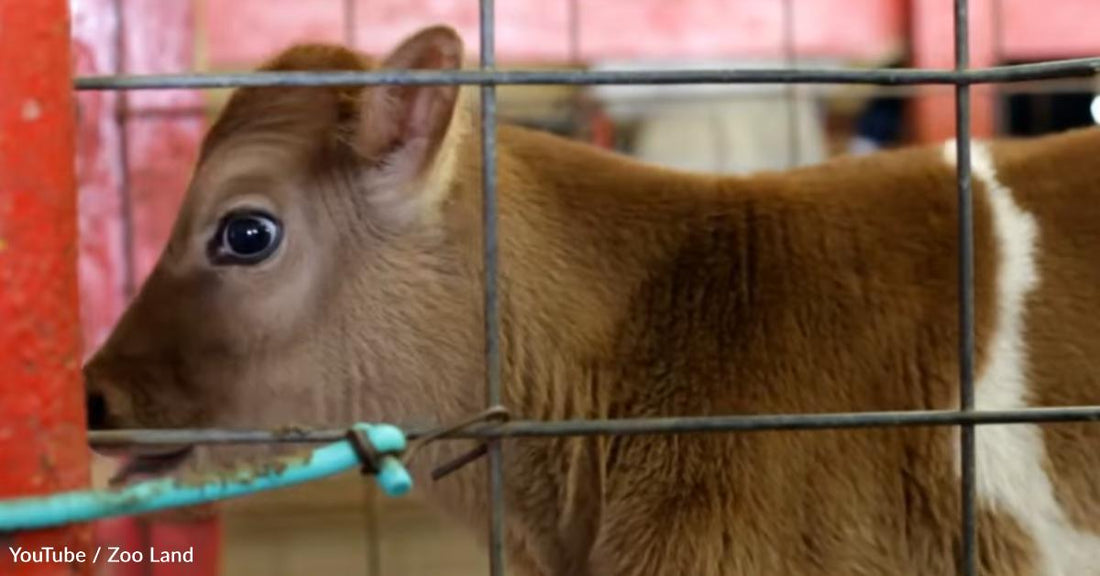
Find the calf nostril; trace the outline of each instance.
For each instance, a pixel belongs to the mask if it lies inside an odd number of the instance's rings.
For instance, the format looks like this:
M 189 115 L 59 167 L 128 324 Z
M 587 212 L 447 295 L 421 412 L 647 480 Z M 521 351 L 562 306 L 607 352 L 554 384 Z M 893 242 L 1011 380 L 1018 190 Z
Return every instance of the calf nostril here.
M 89 392 L 86 397 L 86 409 L 87 425 L 89 429 L 100 429 L 106 427 L 107 415 L 107 405 L 105 397 L 101 393 L 95 392 Z

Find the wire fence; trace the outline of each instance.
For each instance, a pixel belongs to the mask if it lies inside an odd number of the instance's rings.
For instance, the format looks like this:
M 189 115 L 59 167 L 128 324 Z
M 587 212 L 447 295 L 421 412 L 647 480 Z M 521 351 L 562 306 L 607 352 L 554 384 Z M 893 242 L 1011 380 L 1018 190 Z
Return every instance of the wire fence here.
M 490 408 L 501 401 L 501 387 L 497 250 L 498 246 L 496 150 L 497 106 L 496 87 L 501 85 L 856 84 L 887 86 L 940 85 L 954 87 L 957 136 L 957 181 L 959 253 L 959 410 L 809 414 L 743 415 L 672 418 L 640 418 L 609 420 L 527 421 L 479 425 L 454 436 L 489 439 L 489 562 L 491 576 L 504 574 L 504 474 L 501 442 L 504 438 L 735 432 L 912 426 L 956 426 L 960 427 L 962 526 L 960 573 L 971 576 L 977 575 L 975 468 L 975 425 L 1100 421 L 1100 406 L 1037 408 L 1009 411 L 976 411 L 974 404 L 974 285 L 972 199 L 970 153 L 970 94 L 972 85 L 1093 77 L 1100 71 L 1100 57 L 973 69 L 969 67 L 968 0 L 954 0 L 955 67 L 951 70 L 921 69 L 798 69 L 792 42 L 788 37 L 783 53 L 790 67 L 782 69 L 649 70 L 632 71 L 504 70 L 496 69 L 494 0 L 480 0 L 480 70 L 452 71 L 264 72 L 221 74 L 106 75 L 75 78 L 76 90 L 212 89 L 245 87 L 462 84 L 480 86 L 484 231 L 486 392 Z M 205 429 L 201 430 L 128 430 L 90 432 L 92 445 L 271 443 L 328 442 L 344 437 L 346 430 L 305 430 L 285 431 Z M 793 34 L 795 13 L 789 0 L 783 3 L 785 32 Z M 579 35 L 571 32 L 571 59 L 580 59 Z M 348 9 L 347 39 L 354 44 L 354 10 Z M 426 434 L 434 424 L 407 428 L 412 439 Z M 570 20 L 577 26 L 578 12 L 575 0 L 570 3 Z
M 1100 72 L 1100 57 L 1056 60 L 1046 62 L 956 70 L 903 68 L 895 69 L 749 69 L 598 71 L 570 70 L 501 70 L 411 71 L 389 70 L 370 71 L 202 73 L 187 74 L 113 75 L 87 76 L 75 79 L 76 90 L 217 89 L 247 87 L 405 85 L 643 85 L 724 84 L 865 84 L 890 86 L 925 84 L 966 86 L 978 84 L 1009 83 L 1093 76 Z

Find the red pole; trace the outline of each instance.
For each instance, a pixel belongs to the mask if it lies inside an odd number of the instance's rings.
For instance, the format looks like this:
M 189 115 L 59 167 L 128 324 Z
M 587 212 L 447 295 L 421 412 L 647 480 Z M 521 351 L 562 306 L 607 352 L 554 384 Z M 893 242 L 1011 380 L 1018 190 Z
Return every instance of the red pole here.
M 90 476 L 80 371 L 81 357 L 76 262 L 77 222 L 74 165 L 74 128 L 68 7 L 65 0 L 0 0 L 0 157 L 0 497 L 46 493 L 87 486 Z M 14 560 L 8 547 L 90 552 L 90 533 L 86 527 L 71 527 L 0 536 L 0 576 L 91 574 L 91 563 L 21 563 Z

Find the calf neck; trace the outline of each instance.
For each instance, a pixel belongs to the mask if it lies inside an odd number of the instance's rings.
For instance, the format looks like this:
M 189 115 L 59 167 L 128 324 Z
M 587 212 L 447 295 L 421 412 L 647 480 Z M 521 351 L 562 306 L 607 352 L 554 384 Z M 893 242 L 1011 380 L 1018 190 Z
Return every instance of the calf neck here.
M 957 408 L 958 389 L 957 218 L 953 145 L 926 147 L 839 160 L 787 173 L 721 178 L 662 169 L 539 132 L 503 125 L 498 132 L 501 325 L 505 403 L 518 418 L 542 420 Z M 445 422 L 484 408 L 480 146 L 476 116 L 455 86 L 375 86 L 366 88 L 245 88 L 236 92 L 209 134 L 170 240 L 155 269 L 105 345 L 85 368 L 96 427 L 338 425 L 360 420 Z M 516 440 L 505 443 L 508 555 L 517 573 L 529 575 L 956 574 L 960 517 L 958 432 L 948 427 L 847 430 Z M 1100 132 L 1087 129 L 1039 140 L 973 144 L 977 408 L 993 410 L 1100 403 L 1100 169 L 1095 168 Z M 979 554 L 983 575 L 1100 575 L 1100 429 L 1083 424 L 984 426 L 977 431 Z M 331 45 L 294 46 L 264 67 L 268 70 L 454 69 L 461 64 L 462 45 L 452 30 L 436 27 L 411 37 L 380 63 Z M 440 481 L 419 484 L 428 496 L 481 532 L 486 511 L 483 463 Z M 434 462 L 467 448 L 456 442 L 432 447 Z

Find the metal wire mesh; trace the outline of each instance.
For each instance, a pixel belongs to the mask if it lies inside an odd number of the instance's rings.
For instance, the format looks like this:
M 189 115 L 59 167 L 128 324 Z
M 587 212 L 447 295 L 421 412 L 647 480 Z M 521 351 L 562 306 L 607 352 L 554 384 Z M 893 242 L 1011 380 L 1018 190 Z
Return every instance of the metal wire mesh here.
M 959 404 L 962 412 L 967 413 L 974 411 L 974 358 L 975 354 L 974 303 L 973 216 L 970 157 L 971 131 L 970 85 L 960 83 L 956 88 L 956 133 L 959 245 L 959 375 L 960 379 Z M 972 423 L 960 424 L 960 435 L 962 515 L 962 545 L 959 571 L 968 576 L 977 575 L 977 558 L 975 430 Z M 955 0 L 954 12 L 955 66 L 957 71 L 965 71 L 969 66 L 968 0 Z
M 925 69 L 748 69 L 603 71 L 549 70 L 375 71 L 205 73 L 199 74 L 102 75 L 77 78 L 74 85 L 77 90 L 206 89 L 217 88 L 299 86 L 415 85 L 627 85 L 712 84 L 736 83 L 743 84 L 842 84 L 909 85 L 921 84 L 964 85 L 1018 82 L 1092 76 L 1100 72 L 1100 57 L 1056 60 L 1046 62 L 959 70 Z
M 484 273 L 485 361 L 487 408 L 501 403 L 501 376 L 498 289 L 497 185 L 496 128 L 497 124 L 496 109 L 497 101 L 496 86 L 490 84 L 481 86 L 481 135 L 482 153 Z M 490 504 L 489 527 L 489 560 L 491 576 L 502 576 L 504 572 L 504 484 L 502 447 L 499 439 L 490 440 L 488 452 Z M 492 72 L 495 66 L 495 27 L 494 0 L 480 0 L 479 20 L 480 30 L 480 64 L 482 72 Z
M 676 418 L 640 418 L 613 420 L 529 421 L 482 425 L 455 436 L 490 438 L 489 458 L 490 514 L 490 574 L 497 576 L 504 574 L 504 485 L 501 438 L 603 435 L 674 434 L 713 432 L 739 432 L 905 426 L 959 426 L 962 469 L 960 488 L 962 499 L 960 572 L 969 576 L 977 575 L 975 483 L 975 425 L 1100 421 L 1100 406 L 1037 408 L 1009 411 L 976 411 L 974 404 L 974 285 L 972 202 L 970 163 L 970 87 L 975 84 L 1008 83 L 1092 76 L 1100 72 L 1100 58 L 1060 60 L 1031 64 L 973 69 L 969 67 L 968 0 L 954 0 L 955 65 L 953 70 L 903 69 L 854 70 L 796 69 L 793 38 L 784 40 L 787 69 L 647 70 L 642 71 L 496 70 L 494 0 L 480 0 L 480 70 L 468 71 L 278 72 L 231 74 L 110 75 L 76 78 L 76 90 L 122 90 L 224 88 L 251 86 L 291 86 L 464 84 L 481 86 L 485 288 L 485 355 L 487 399 L 490 405 L 500 404 L 501 390 L 497 262 L 496 87 L 500 85 L 695 84 L 711 83 L 774 84 L 870 84 L 884 86 L 941 85 L 954 86 L 957 127 L 957 181 L 959 209 L 959 410 L 814 414 L 746 415 Z M 204 430 L 123 430 L 90 432 L 92 445 L 264 443 L 324 442 L 343 438 L 344 430 L 286 432 L 208 429 Z M 578 10 L 575 1 L 571 3 L 570 58 L 578 58 Z M 791 0 L 783 2 L 785 32 L 793 34 L 794 11 Z M 348 8 L 348 38 L 353 39 L 353 8 Z M 409 427 L 411 438 L 424 434 L 426 427 Z M 791 101 L 792 124 L 796 113 Z M 797 127 L 792 125 L 792 142 Z
M 134 241 L 135 229 L 130 182 L 130 164 L 129 121 L 131 112 L 127 92 L 121 91 L 116 96 L 114 112 L 115 127 L 118 132 L 118 138 L 116 155 L 119 184 L 119 219 L 121 226 L 123 257 L 122 294 L 127 301 L 136 294 L 137 283 L 135 245 Z M 111 7 L 115 20 L 114 43 L 114 71 L 116 75 L 124 74 L 127 66 L 126 25 L 126 11 L 121 0 L 113 0 Z

